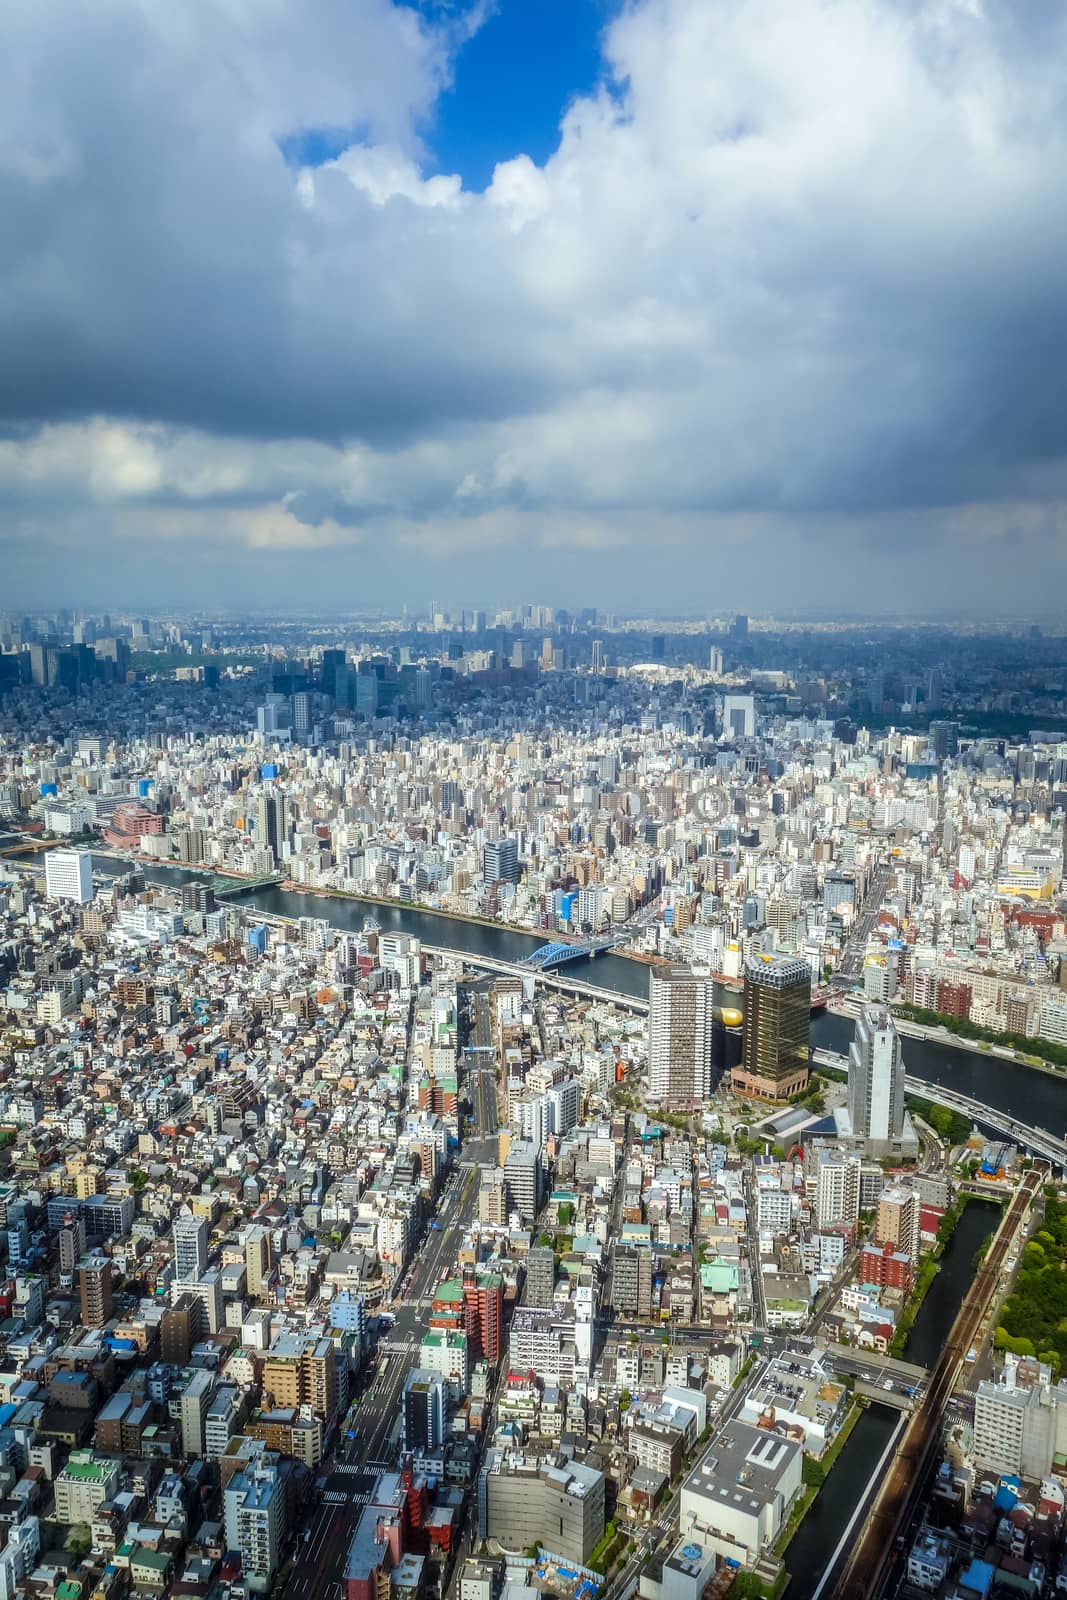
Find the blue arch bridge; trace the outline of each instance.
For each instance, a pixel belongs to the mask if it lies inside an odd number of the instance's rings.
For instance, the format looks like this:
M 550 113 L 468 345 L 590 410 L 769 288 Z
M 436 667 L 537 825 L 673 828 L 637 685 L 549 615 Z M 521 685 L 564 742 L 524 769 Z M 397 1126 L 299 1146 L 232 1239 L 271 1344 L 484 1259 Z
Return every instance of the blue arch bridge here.
M 610 935 L 575 943 L 550 942 L 540 946 L 523 959 L 520 964 L 544 971 L 577 960 L 591 958 L 622 943 L 626 943 L 634 938 L 633 928 L 627 930 L 621 929 Z

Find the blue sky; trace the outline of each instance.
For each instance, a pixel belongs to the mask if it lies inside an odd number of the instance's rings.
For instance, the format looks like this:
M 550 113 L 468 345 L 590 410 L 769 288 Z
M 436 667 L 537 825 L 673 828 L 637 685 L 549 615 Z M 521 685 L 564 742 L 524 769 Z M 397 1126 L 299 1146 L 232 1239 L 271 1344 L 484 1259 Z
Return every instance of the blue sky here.
M 461 174 L 465 188 L 480 190 L 489 185 L 495 163 L 525 152 L 540 166 L 557 146 L 561 116 L 572 98 L 594 87 L 601 72 L 600 34 L 618 7 L 609 0 L 499 0 L 494 12 L 460 51 L 455 64 L 453 87 L 439 100 L 435 122 L 425 136 L 439 172 Z

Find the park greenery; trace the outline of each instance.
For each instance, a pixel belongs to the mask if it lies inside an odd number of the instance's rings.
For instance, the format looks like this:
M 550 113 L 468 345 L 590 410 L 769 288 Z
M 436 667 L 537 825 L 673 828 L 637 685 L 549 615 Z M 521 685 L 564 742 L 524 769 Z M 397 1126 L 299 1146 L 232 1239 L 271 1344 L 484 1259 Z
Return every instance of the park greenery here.
M 1036 1356 L 1059 1372 L 1067 1358 L 1067 1206 L 1053 1190 L 1047 1190 L 1043 1225 L 1024 1248 L 1014 1288 L 1004 1303 L 994 1338 L 995 1347 L 1023 1356 Z
M 918 1098 L 909 1096 L 907 1102 L 911 1110 L 921 1116 L 924 1120 L 944 1142 L 954 1146 L 965 1143 L 972 1133 L 972 1122 L 963 1114 Z
M 943 1026 L 956 1036 L 1004 1046 L 1041 1059 L 1057 1066 L 1067 1067 L 1067 1046 L 1034 1036 L 992 1029 L 964 1019 L 903 1003 L 894 1003 L 893 1009 L 895 1014 L 929 1027 Z

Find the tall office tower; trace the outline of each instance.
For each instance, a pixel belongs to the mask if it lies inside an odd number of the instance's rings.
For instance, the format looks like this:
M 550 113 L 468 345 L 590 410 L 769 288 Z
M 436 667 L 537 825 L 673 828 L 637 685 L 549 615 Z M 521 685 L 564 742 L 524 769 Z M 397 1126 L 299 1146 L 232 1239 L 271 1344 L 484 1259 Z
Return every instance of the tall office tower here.
M 804 1091 L 809 1080 L 809 1032 L 811 997 L 811 969 L 803 960 L 790 956 L 763 953 L 747 962 L 744 975 L 742 1063 L 732 1074 L 732 1084 L 739 1092 L 759 1098 L 788 1099 Z
M 79 1267 L 79 1288 L 82 1324 L 87 1328 L 98 1328 L 104 1326 L 112 1314 L 112 1265 L 109 1258 L 100 1255 L 84 1258 Z
M 282 845 L 288 842 L 289 821 L 287 799 L 275 790 L 269 790 L 260 794 L 257 800 L 257 842 L 270 846 L 276 863 L 282 859 Z
M 174 1260 L 175 1277 L 180 1283 L 197 1281 L 206 1268 L 208 1249 L 208 1222 L 207 1217 L 179 1216 L 173 1224 Z
M 747 614 L 736 614 L 732 622 L 731 631 L 732 635 L 736 638 L 747 638 L 749 629 L 749 620 Z
M 598 674 L 602 672 L 604 668 L 604 646 L 602 640 L 597 639 L 592 642 L 591 659 L 591 669 L 594 674 Z
M 270 1235 L 262 1225 L 253 1225 L 248 1228 L 245 1238 L 245 1258 L 247 1291 L 251 1297 L 258 1298 L 265 1292 L 272 1267 L 272 1251 Z
M 49 898 L 71 900 L 79 904 L 87 903 L 93 899 L 92 860 L 89 851 L 58 849 L 46 853 L 45 858 L 46 893 Z
M 683 1108 L 700 1106 L 707 1100 L 712 1088 L 712 1047 L 714 991 L 710 975 L 683 967 L 672 967 L 650 971 L 648 1046 L 650 1096 L 669 1106 Z
M 900 1041 L 892 1017 L 883 1006 L 865 1005 L 859 1017 L 850 1050 L 848 1081 L 848 1109 L 853 1137 L 881 1145 L 900 1139 L 903 1133 L 905 1106 L 905 1071 Z
M 934 720 L 929 724 L 928 737 L 930 747 L 939 761 L 956 755 L 958 751 L 959 725 L 956 721 Z
M 720 676 L 723 674 L 724 664 L 723 652 L 721 648 L 716 646 L 711 646 L 709 654 L 709 671 L 716 676 Z
M 311 695 L 305 691 L 294 692 L 292 699 L 293 707 L 293 730 L 299 737 L 306 737 L 311 731 L 312 719 Z
M 515 837 L 508 837 L 500 840 L 487 842 L 483 850 L 483 877 L 487 884 L 501 882 L 519 883 L 518 845 Z

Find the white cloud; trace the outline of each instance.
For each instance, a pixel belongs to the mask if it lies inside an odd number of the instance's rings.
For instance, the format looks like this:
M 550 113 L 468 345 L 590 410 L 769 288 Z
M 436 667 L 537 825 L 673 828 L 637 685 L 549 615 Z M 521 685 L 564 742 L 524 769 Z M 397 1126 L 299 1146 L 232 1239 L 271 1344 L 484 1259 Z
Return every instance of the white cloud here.
M 134 522 L 169 539 L 176 527 L 263 550 L 341 548 L 364 537 L 431 552 L 640 548 L 643 541 L 742 560 L 744 550 L 794 538 L 844 554 L 924 517 L 952 575 L 959 529 L 976 540 L 1010 523 L 1023 541 L 1041 539 L 1067 493 L 1067 429 L 1058 392 L 1067 331 L 1063 270 L 1067 169 L 1061 78 L 1067 18 L 991 0 L 983 7 L 944 0 L 633 0 L 605 33 L 605 85 L 566 111 L 556 153 L 541 168 L 519 150 L 500 162 L 484 195 L 431 168 L 423 142 L 458 37 L 387 1 L 193 0 L 59 9 L 47 27 L 32 0 L 11 0 L 0 32 L 0 207 L 0 410 L 14 431 L 0 446 L 0 488 L 13 530 L 75 529 L 80 499 L 100 508 L 99 541 Z M 280 154 L 302 129 L 350 129 L 348 148 L 325 166 L 297 171 Z

